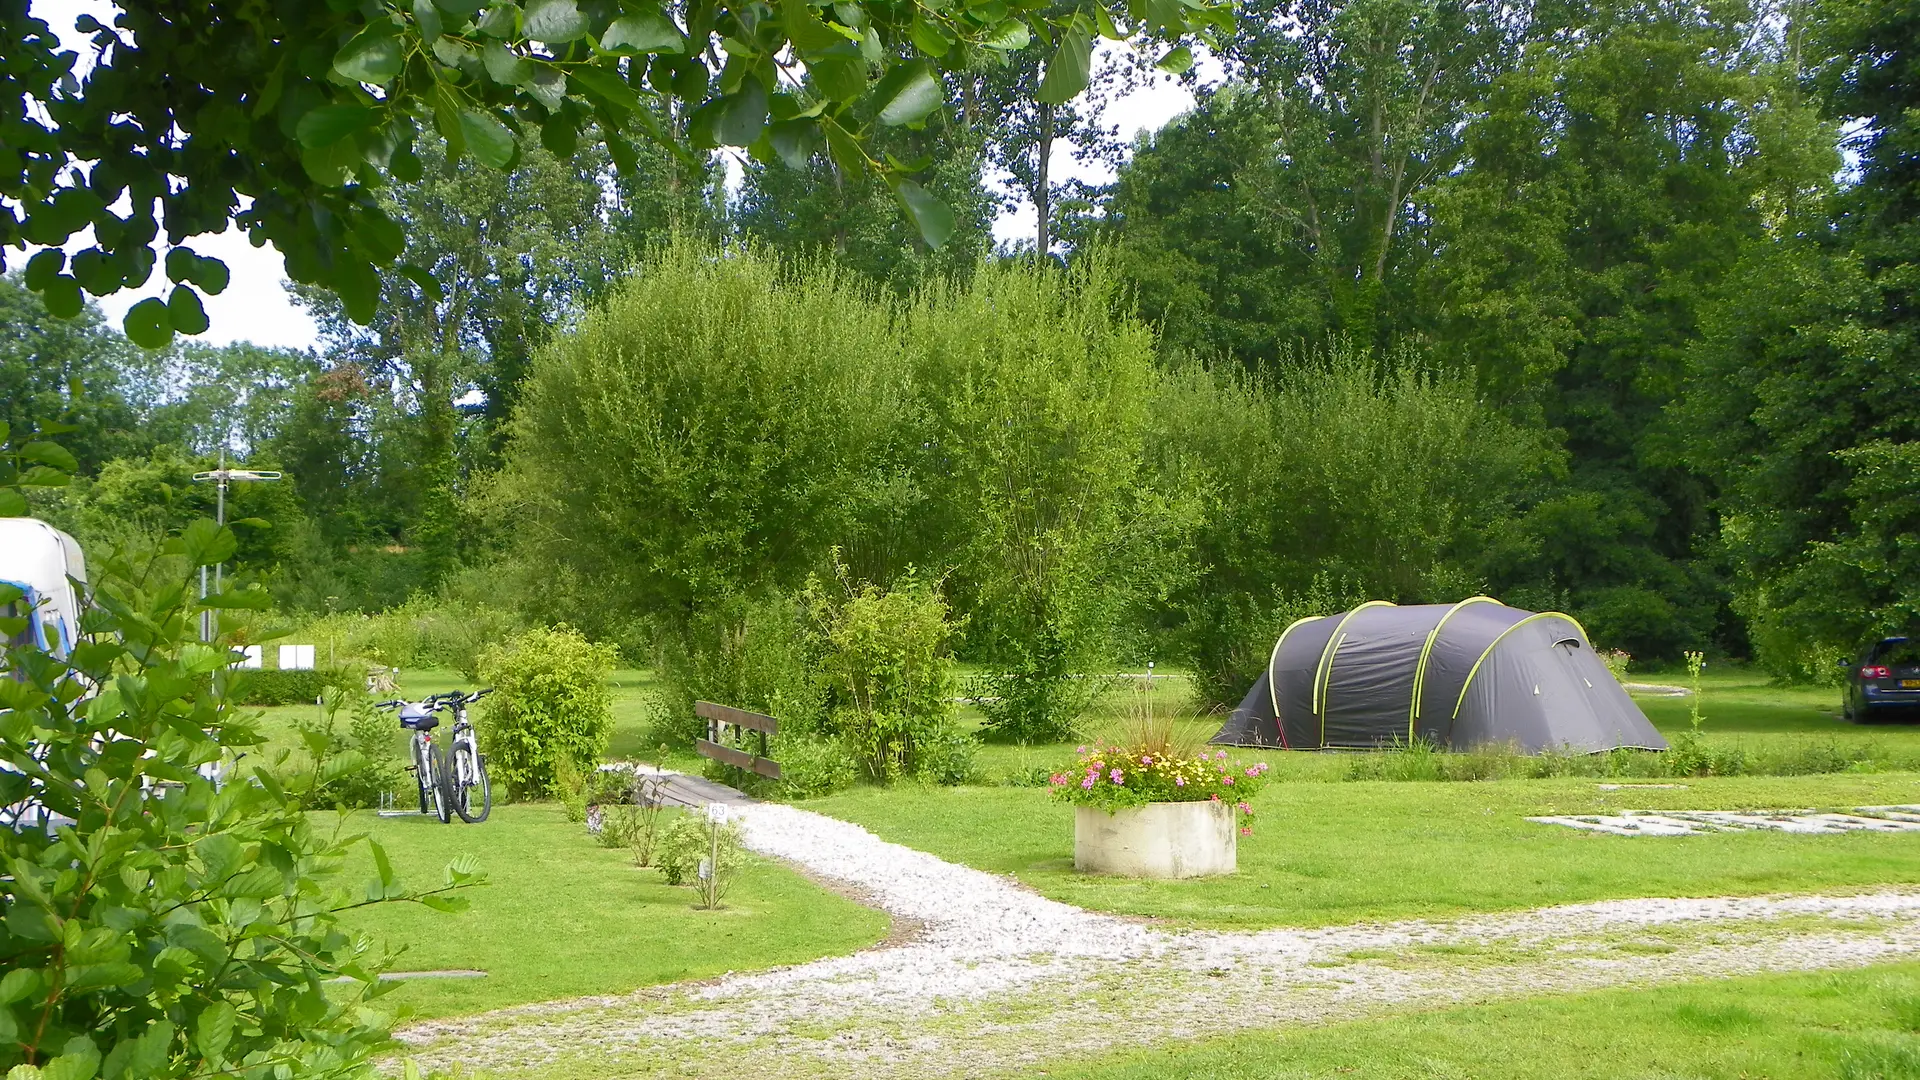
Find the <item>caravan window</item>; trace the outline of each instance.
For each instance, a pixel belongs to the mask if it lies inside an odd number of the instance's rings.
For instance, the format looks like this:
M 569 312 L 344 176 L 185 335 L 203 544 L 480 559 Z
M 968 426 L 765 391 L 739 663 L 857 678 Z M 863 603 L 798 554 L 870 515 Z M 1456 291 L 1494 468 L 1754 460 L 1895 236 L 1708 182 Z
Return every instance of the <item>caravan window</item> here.
M 8 649 L 28 646 L 35 643 L 35 619 L 33 610 L 24 599 L 14 599 L 0 605 L 0 618 L 11 620 L 24 618 L 24 624 L 15 632 L 8 634 L 4 640 Z

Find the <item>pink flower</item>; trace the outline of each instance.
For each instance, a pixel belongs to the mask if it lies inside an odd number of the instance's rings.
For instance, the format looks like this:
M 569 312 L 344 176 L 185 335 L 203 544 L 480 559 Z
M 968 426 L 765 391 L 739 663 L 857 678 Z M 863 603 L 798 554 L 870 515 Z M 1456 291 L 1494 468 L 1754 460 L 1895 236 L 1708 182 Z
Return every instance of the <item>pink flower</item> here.
M 1245 775 L 1250 778 L 1257 777 L 1259 774 L 1259 769 L 1256 767 L 1250 767 L 1245 770 Z
M 1054 786 L 1060 786 L 1066 782 L 1066 777 L 1062 774 L 1056 774 L 1050 777 L 1050 784 Z
M 1087 753 L 1088 749 L 1087 745 L 1081 745 L 1077 747 L 1076 753 L 1083 755 Z
M 1115 784 L 1119 784 L 1123 783 L 1123 774 L 1122 770 L 1118 768 L 1113 768 L 1110 773 L 1110 778 Z
M 1223 776 L 1220 781 L 1225 785 L 1232 785 L 1235 779 L 1231 776 Z
M 1183 787 L 1186 785 L 1186 781 L 1184 777 L 1176 777 L 1174 782 L 1175 782 L 1176 787 Z
M 1094 774 L 1090 774 L 1083 779 L 1081 786 L 1084 789 L 1090 789 L 1094 786 L 1095 778 Z
M 1215 793 L 1210 796 L 1210 801 L 1215 802 L 1221 802 L 1220 797 L 1218 793 Z
M 1154 762 L 1151 757 L 1142 755 L 1140 762 L 1143 766 L 1150 765 Z
M 1240 835 L 1245 836 L 1251 836 L 1253 829 L 1249 826 L 1243 826 L 1240 830 Z
M 1216 758 L 1220 760 L 1225 760 L 1228 756 L 1226 751 L 1222 750 L 1216 754 Z
M 1244 801 L 1241 801 L 1236 804 L 1238 809 L 1244 813 L 1251 814 L 1251 809 L 1248 803 Z

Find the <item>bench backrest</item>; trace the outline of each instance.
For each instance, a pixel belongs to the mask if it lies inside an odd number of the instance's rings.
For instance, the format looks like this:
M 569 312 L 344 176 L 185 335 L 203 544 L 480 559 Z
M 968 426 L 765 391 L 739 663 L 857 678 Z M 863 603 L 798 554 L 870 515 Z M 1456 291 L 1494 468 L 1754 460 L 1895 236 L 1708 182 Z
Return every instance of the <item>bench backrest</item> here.
M 695 749 L 701 756 L 773 779 L 779 779 L 782 775 L 780 765 L 767 756 L 769 737 L 777 733 L 778 721 L 772 717 L 705 701 L 695 701 L 695 714 L 707 721 L 707 738 L 695 739 Z M 757 746 L 757 753 L 742 747 L 743 736 Z

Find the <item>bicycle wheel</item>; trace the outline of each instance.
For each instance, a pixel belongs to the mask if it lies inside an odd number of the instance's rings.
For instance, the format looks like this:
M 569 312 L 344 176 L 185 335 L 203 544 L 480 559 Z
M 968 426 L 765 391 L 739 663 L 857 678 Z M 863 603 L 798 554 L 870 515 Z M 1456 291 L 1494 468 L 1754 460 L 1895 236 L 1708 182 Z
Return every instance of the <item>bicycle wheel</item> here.
M 444 752 L 436 753 L 430 747 L 426 752 L 430 760 L 431 791 L 435 815 L 442 824 L 450 823 L 452 819 L 453 794 L 450 783 L 448 762 Z
M 415 775 L 417 781 L 420 813 L 424 815 L 430 812 L 430 782 L 432 773 L 421 743 L 417 737 L 412 742 Z
M 454 786 L 454 808 L 464 822 L 481 823 L 490 814 L 490 787 L 483 760 L 471 742 L 464 739 L 455 743 L 451 751 L 450 778 Z

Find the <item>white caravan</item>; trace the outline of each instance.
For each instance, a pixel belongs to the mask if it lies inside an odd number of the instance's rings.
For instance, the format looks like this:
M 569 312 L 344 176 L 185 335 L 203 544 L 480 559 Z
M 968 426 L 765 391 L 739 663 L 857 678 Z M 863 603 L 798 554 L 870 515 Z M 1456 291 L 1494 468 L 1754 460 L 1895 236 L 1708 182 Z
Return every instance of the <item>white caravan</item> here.
M 69 535 L 35 518 L 0 518 L 0 582 L 24 591 L 25 599 L 0 606 L 0 614 L 27 617 L 28 627 L 13 644 L 31 644 L 63 658 L 78 641 L 86 570 L 80 545 Z

